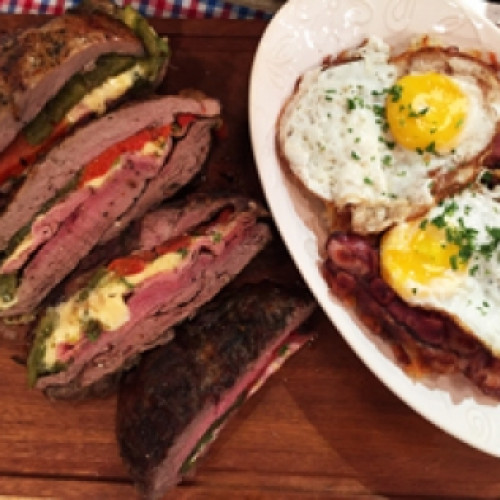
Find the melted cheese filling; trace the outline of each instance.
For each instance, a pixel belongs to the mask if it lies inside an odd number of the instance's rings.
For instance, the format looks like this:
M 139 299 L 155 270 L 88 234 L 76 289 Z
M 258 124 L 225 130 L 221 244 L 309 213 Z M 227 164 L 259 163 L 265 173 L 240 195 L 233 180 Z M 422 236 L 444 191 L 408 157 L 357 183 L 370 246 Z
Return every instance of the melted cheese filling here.
M 128 70 L 108 79 L 100 86 L 94 89 L 89 93 L 75 106 L 67 113 L 66 118 L 68 122 L 73 123 L 77 122 L 80 118 L 90 110 L 95 113 L 100 115 L 106 111 L 108 102 L 116 100 L 132 87 L 137 79 L 146 75 L 144 67 L 140 64 L 137 64 Z
M 130 292 L 130 288 L 139 284 L 147 279 L 160 273 L 170 271 L 176 268 L 184 258 L 180 252 L 173 252 L 161 256 L 146 265 L 142 272 L 126 277 L 126 281 L 118 278 L 113 274 L 107 274 L 100 282 L 97 287 L 90 291 L 87 297 L 83 301 L 78 293 L 66 302 L 59 305 L 56 309 L 58 320 L 57 324 L 47 341 L 44 360 L 46 366 L 53 366 L 57 361 L 58 346 L 62 344 L 69 344 L 74 345 L 84 337 L 84 324 L 90 320 L 98 321 L 104 331 L 113 331 L 119 328 L 130 320 L 130 312 L 125 300 L 125 295 Z
M 4 264 L 6 264 L 13 260 L 18 259 L 16 258 L 20 257 L 25 250 L 29 249 L 33 242 L 33 236 L 31 232 L 27 234 L 14 250 L 12 254 L 4 261 Z

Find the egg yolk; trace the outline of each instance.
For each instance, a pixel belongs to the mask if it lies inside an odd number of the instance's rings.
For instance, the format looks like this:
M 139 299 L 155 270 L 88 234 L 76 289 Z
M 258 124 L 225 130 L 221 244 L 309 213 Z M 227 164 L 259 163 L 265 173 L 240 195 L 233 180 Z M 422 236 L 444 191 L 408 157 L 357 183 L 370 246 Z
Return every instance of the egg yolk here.
M 455 82 L 445 75 L 434 73 L 410 74 L 399 79 L 388 94 L 386 105 L 387 120 L 391 131 L 396 141 L 407 149 L 413 150 L 444 153 L 450 151 L 456 144 L 466 118 L 468 107 L 468 98 Z
M 402 297 L 410 301 L 418 292 L 419 296 L 425 295 L 434 288 L 439 287 L 439 291 L 443 292 L 448 288 L 453 289 L 462 278 L 463 273 L 467 265 L 457 258 L 459 246 L 446 241 L 445 231 L 429 223 L 423 227 L 420 221 L 411 221 L 394 227 L 383 236 L 381 244 L 381 270 L 384 280 Z

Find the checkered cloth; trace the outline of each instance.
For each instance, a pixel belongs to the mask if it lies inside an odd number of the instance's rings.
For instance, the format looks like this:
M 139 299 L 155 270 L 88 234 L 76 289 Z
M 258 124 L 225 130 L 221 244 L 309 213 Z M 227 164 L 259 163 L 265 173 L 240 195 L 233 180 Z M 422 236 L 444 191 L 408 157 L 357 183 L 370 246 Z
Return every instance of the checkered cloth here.
M 175 18 L 199 18 L 254 19 L 267 19 L 271 16 L 263 12 L 225 2 L 221 0 L 115 0 L 118 5 L 130 5 L 144 15 L 149 16 Z M 81 0 L 0 0 L 0 13 L 33 14 L 61 14 L 66 9 L 74 7 L 79 4 Z

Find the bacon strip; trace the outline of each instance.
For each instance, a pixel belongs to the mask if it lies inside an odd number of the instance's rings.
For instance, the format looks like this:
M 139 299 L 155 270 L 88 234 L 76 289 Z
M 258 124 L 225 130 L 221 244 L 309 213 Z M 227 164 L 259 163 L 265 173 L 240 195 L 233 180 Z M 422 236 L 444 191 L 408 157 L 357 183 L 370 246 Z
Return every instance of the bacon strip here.
M 385 283 L 380 274 L 378 244 L 375 240 L 347 233 L 338 232 L 331 235 L 327 243 L 327 258 L 323 266 L 323 273 L 329 287 L 334 295 L 351 307 L 369 329 L 390 343 L 397 359 L 409 371 L 419 375 L 427 373 L 462 373 L 467 377 L 485 394 L 500 399 L 500 360 L 494 357 L 490 351 L 474 337 L 468 334 L 444 314 L 408 305 Z

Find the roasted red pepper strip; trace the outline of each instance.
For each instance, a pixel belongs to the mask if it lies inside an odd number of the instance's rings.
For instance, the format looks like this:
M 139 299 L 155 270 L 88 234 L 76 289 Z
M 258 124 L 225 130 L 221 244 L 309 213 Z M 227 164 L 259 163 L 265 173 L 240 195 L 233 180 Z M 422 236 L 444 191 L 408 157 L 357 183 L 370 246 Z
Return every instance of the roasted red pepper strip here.
M 231 218 L 234 212 L 234 208 L 230 207 L 227 207 L 222 209 L 216 217 L 211 221 L 199 226 L 195 232 L 200 235 L 208 233 L 210 229 L 219 224 L 224 224 L 228 222 Z
M 144 260 L 139 257 L 135 256 L 126 257 L 118 258 L 112 261 L 108 266 L 108 270 L 112 271 L 119 275 L 123 277 L 140 273 L 145 269 L 146 263 Z
M 157 255 L 164 255 L 168 253 L 172 253 L 174 252 L 181 251 L 188 248 L 191 241 L 191 237 L 186 235 L 184 236 L 180 236 L 166 242 L 154 248 Z
M 53 129 L 51 134 L 46 140 L 39 144 L 35 145 L 30 144 L 21 131 L 14 140 L 3 152 L 0 156 L 0 185 L 9 179 L 21 175 L 26 168 L 31 165 L 56 142 L 59 138 L 65 134 L 69 127 L 69 123 L 64 120 Z
M 187 114 L 180 114 L 176 116 L 176 123 L 183 128 L 188 126 L 190 124 L 196 120 L 196 116 L 195 115 L 186 113 Z
M 108 265 L 108 269 L 123 277 L 139 273 L 143 271 L 148 263 L 152 261 L 159 256 L 170 253 L 187 249 L 191 241 L 191 236 L 180 236 L 158 246 L 152 251 L 145 251 L 131 256 L 118 258 L 114 260 Z
M 162 137 L 168 137 L 171 132 L 171 124 L 151 129 L 145 129 L 132 136 L 125 139 L 115 144 L 106 150 L 93 160 L 86 166 L 80 179 L 79 185 L 82 186 L 96 178 L 103 176 L 109 171 L 116 160 L 123 154 L 127 152 L 132 152 L 139 151 L 147 142 L 154 141 Z

